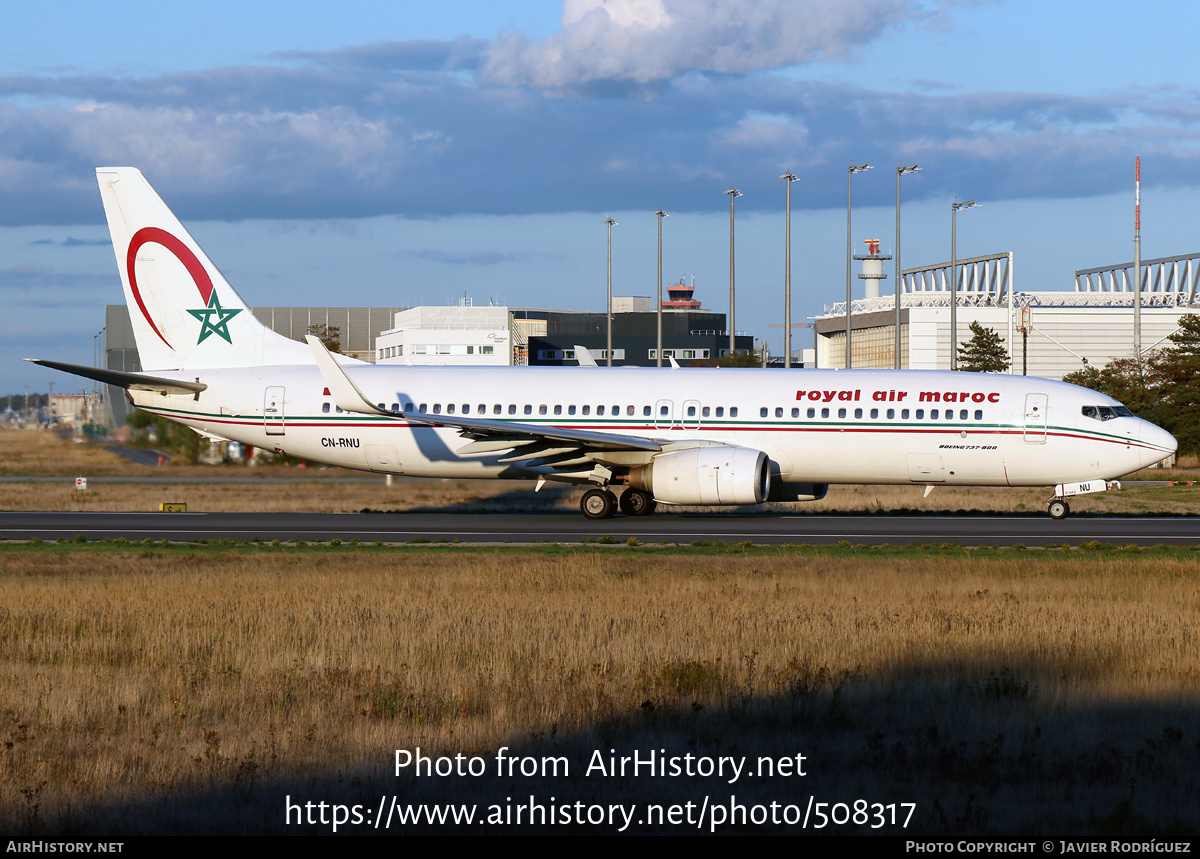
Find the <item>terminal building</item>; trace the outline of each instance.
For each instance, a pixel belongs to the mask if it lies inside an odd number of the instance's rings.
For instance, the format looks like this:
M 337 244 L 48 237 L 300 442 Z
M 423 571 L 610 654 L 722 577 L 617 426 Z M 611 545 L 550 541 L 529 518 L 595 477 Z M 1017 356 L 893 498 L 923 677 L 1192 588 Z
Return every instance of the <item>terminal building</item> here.
M 955 289 L 951 290 L 950 262 L 903 270 L 900 300 L 900 366 L 907 369 L 950 370 L 952 292 L 954 297 L 958 345 L 971 338 L 969 326 L 974 321 L 998 333 L 1010 352 L 1009 372 L 1056 379 L 1089 365 L 1101 368 L 1114 359 L 1134 355 L 1134 267 L 1132 262 L 1075 271 L 1074 290 L 1025 292 L 1015 289 L 1013 252 L 957 260 Z M 1178 327 L 1181 315 L 1200 312 L 1200 255 L 1196 254 L 1142 260 L 1141 343 L 1143 352 L 1160 348 Z M 853 299 L 850 310 L 851 366 L 857 369 L 895 367 L 896 300 L 894 294 Z M 815 324 L 817 367 L 840 368 L 846 367 L 846 308 L 844 302 L 827 306 Z

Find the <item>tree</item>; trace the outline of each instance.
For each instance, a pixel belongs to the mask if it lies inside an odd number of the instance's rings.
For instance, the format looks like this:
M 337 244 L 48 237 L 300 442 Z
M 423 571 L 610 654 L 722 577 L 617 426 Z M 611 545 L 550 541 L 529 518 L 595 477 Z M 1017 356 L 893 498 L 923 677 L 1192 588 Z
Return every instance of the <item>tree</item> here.
M 1009 360 L 1003 339 L 993 330 L 973 321 L 969 326 L 972 333 L 971 339 L 958 347 L 958 370 L 971 372 L 1002 372 L 1008 368 Z
M 1154 417 L 1161 418 L 1156 422 L 1173 433 L 1179 441 L 1181 452 L 1193 453 L 1200 449 L 1200 315 L 1186 314 L 1179 319 L 1179 327 L 1168 339 L 1171 345 L 1163 347 L 1154 357 L 1153 363 L 1157 384 L 1155 393 Z
M 307 333 L 316 337 L 323 343 L 327 350 L 333 353 L 340 353 L 341 349 L 340 338 L 340 327 L 335 325 L 321 324 L 308 325 Z

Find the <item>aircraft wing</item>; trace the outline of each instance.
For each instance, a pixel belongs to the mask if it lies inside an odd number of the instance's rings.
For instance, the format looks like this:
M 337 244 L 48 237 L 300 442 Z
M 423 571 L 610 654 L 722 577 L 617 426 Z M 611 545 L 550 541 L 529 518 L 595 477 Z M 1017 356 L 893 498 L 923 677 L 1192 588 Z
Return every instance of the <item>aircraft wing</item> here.
M 602 463 L 618 465 L 640 464 L 664 449 L 663 444 L 650 438 L 517 422 L 491 420 L 467 416 L 433 415 L 411 411 L 396 413 L 383 409 L 369 400 L 318 339 L 310 335 L 306 337 L 330 393 L 338 407 L 348 412 L 381 416 L 410 423 L 454 427 L 471 441 L 457 452 L 467 454 L 512 450 L 513 454 L 500 460 L 504 462 L 540 460 L 542 464 L 555 468 L 559 476 L 566 479 L 583 479 L 591 470 L 579 471 L 577 467 Z M 630 453 L 637 462 L 627 461 Z

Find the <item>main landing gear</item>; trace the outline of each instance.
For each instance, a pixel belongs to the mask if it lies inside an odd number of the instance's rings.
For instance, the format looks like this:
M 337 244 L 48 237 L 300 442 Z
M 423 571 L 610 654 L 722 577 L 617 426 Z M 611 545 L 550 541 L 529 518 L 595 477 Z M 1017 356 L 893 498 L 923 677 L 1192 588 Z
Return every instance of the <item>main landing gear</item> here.
M 608 488 L 594 488 L 587 491 L 581 499 L 581 510 L 584 516 L 591 519 L 606 519 L 614 516 L 618 508 L 628 516 L 644 516 L 653 513 L 658 504 L 650 494 L 642 490 L 630 488 L 623 492 L 618 503 L 616 496 Z

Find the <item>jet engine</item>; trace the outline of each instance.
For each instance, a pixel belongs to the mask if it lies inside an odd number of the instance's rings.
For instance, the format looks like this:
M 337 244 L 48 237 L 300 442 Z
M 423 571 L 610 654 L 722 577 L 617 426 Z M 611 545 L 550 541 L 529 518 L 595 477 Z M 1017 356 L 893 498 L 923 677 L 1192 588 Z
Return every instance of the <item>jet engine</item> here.
M 761 503 L 769 496 L 771 485 L 770 462 L 763 451 L 733 446 L 723 445 L 688 449 L 658 454 L 650 464 L 633 470 L 628 477 L 630 486 L 650 492 L 656 500 L 666 503 L 684 505 L 736 505 Z

